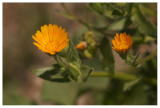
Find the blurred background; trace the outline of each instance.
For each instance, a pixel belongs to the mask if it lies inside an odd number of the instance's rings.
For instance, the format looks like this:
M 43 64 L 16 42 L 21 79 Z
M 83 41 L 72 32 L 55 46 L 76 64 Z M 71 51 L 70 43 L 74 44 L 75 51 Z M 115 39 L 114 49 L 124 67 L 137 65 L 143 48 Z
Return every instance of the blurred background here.
M 55 62 L 53 58 L 44 53 L 39 50 L 33 45 L 33 41 L 32 37 L 40 27 L 46 24 L 56 24 L 65 28 L 71 38 L 72 38 L 75 45 L 79 43 L 77 37 L 81 37 L 88 29 L 83 26 L 75 21 L 67 19 L 58 13 L 57 10 L 63 10 L 60 3 L 3 3 L 3 105 L 44 105 L 65 104 L 88 105 L 96 105 L 100 104 L 109 105 L 121 105 L 125 104 L 132 105 L 147 105 L 145 104 L 153 105 L 157 104 L 157 86 L 150 87 L 150 86 L 141 83 L 137 85 L 131 91 L 123 93 L 122 90 L 123 81 L 116 80 L 112 80 L 108 78 L 99 78 L 95 77 L 93 78 L 89 78 L 87 82 L 80 85 L 64 83 L 65 84 L 57 83 L 52 83 L 43 80 L 35 75 L 32 70 L 43 67 L 51 66 Z M 98 24 L 98 17 L 102 21 L 105 19 L 93 13 L 87 7 L 88 3 L 65 3 L 71 13 L 80 18 L 84 19 L 88 19 L 88 22 Z M 133 72 L 135 69 L 126 65 L 124 61 L 120 58 L 118 54 L 113 51 L 115 58 L 115 63 L 116 71 L 129 71 Z M 148 44 L 140 44 L 137 50 L 141 50 L 141 56 L 144 56 L 146 53 L 155 51 L 157 47 L 153 41 Z M 143 4 L 148 8 L 152 10 L 157 14 L 157 4 L 149 3 L 151 4 Z M 146 17 L 154 24 L 157 25 L 157 18 L 150 16 Z M 96 64 L 92 64 L 93 67 L 101 68 L 100 64 Z M 144 68 L 148 71 L 154 71 L 154 73 L 157 73 L 157 69 L 151 70 Z M 113 86 L 110 82 L 114 83 Z M 102 24 L 106 22 L 102 22 Z

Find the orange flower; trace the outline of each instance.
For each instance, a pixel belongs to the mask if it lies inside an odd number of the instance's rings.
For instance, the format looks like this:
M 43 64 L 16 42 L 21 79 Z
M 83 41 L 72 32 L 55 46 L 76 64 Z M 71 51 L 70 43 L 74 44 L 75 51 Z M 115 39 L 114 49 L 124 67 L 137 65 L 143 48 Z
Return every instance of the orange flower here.
M 114 36 L 115 40 L 113 38 L 112 41 L 113 47 L 112 48 L 116 51 L 122 53 L 126 53 L 132 46 L 133 42 L 131 37 L 129 36 L 131 35 L 127 35 L 124 31 L 124 33 L 120 33 L 120 36 L 117 32 L 116 34 L 115 38 Z
M 82 41 L 82 42 L 79 43 L 76 47 L 76 49 L 83 50 L 87 47 L 87 43 Z
M 34 45 L 36 46 L 42 51 L 50 54 L 53 55 L 57 52 L 59 52 L 63 50 L 67 45 L 68 47 L 68 41 L 69 41 L 68 37 L 67 32 L 66 33 L 64 28 L 63 30 L 61 26 L 59 27 L 56 25 L 49 24 L 49 26 L 46 25 L 42 26 L 41 27 L 41 31 L 38 30 L 36 34 L 35 33 L 35 37 L 33 34 L 32 38 L 37 42 L 33 42 Z

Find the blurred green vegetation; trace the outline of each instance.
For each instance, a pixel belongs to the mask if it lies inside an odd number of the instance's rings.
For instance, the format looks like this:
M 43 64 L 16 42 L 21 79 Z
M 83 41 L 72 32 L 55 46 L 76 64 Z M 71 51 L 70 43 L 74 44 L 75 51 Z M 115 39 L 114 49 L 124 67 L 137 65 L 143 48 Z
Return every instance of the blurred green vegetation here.
M 85 104 L 98 105 L 157 105 L 157 56 L 154 52 L 157 48 L 157 3 L 86 3 L 88 4 L 80 3 L 64 3 L 66 4 L 54 3 L 31 4 L 25 3 L 3 3 L 3 105 L 40 105 L 44 104 L 69 105 Z M 32 43 L 33 41 L 31 36 L 35 34 L 36 30 L 39 30 L 42 25 L 52 23 L 53 24 L 57 24 L 64 27 L 73 41 L 74 45 L 77 45 L 87 31 L 93 32 L 98 45 L 100 45 L 100 50 L 97 49 L 91 60 L 87 58 L 78 51 L 82 64 L 94 68 L 94 72 L 91 73 L 86 82 L 82 83 L 68 82 L 63 83 L 47 81 L 48 79 L 42 80 L 32 73 L 33 70 L 39 67 L 52 66 L 55 62 L 53 58 L 38 50 Z M 125 64 L 121 58 L 111 48 L 111 40 L 116 33 L 120 33 L 125 32 L 133 37 L 133 43 L 132 52 L 136 55 L 141 51 L 140 57 L 144 58 L 138 67 L 133 67 Z M 111 77 L 109 73 L 115 74 L 115 77 Z M 99 73 L 105 70 L 105 72 L 100 75 Z M 122 65 L 125 68 L 119 69 Z M 87 93 L 90 93 L 89 100 Z M 99 77 L 95 77 L 98 73 Z M 38 77 L 41 74 L 37 73 Z

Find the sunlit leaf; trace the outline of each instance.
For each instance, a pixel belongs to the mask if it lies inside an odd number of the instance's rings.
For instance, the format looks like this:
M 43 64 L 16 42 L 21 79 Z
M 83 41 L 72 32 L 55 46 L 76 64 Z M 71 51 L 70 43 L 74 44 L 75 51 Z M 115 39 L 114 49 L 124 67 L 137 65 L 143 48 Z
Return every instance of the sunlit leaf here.
M 122 18 L 124 19 L 121 19 L 117 21 L 114 22 L 108 26 L 107 30 L 121 30 L 125 27 L 125 23 L 127 19 L 126 18 Z
M 66 70 L 57 64 L 53 65 L 55 66 L 43 68 L 37 69 L 33 71 L 37 76 L 45 80 L 56 82 L 69 82 L 70 81 L 67 75 L 66 73 L 66 75 L 64 74 Z
M 120 12 L 122 11 L 117 10 L 113 10 L 112 15 L 122 16 L 124 13 Z

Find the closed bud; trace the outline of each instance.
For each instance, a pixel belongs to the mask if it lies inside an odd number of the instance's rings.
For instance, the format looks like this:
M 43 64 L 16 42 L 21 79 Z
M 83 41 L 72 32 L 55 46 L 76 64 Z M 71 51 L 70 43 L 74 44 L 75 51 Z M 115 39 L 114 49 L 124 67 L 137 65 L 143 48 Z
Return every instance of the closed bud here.
M 76 47 L 76 49 L 81 50 L 83 50 L 87 48 L 87 42 L 83 41 L 81 41 Z

